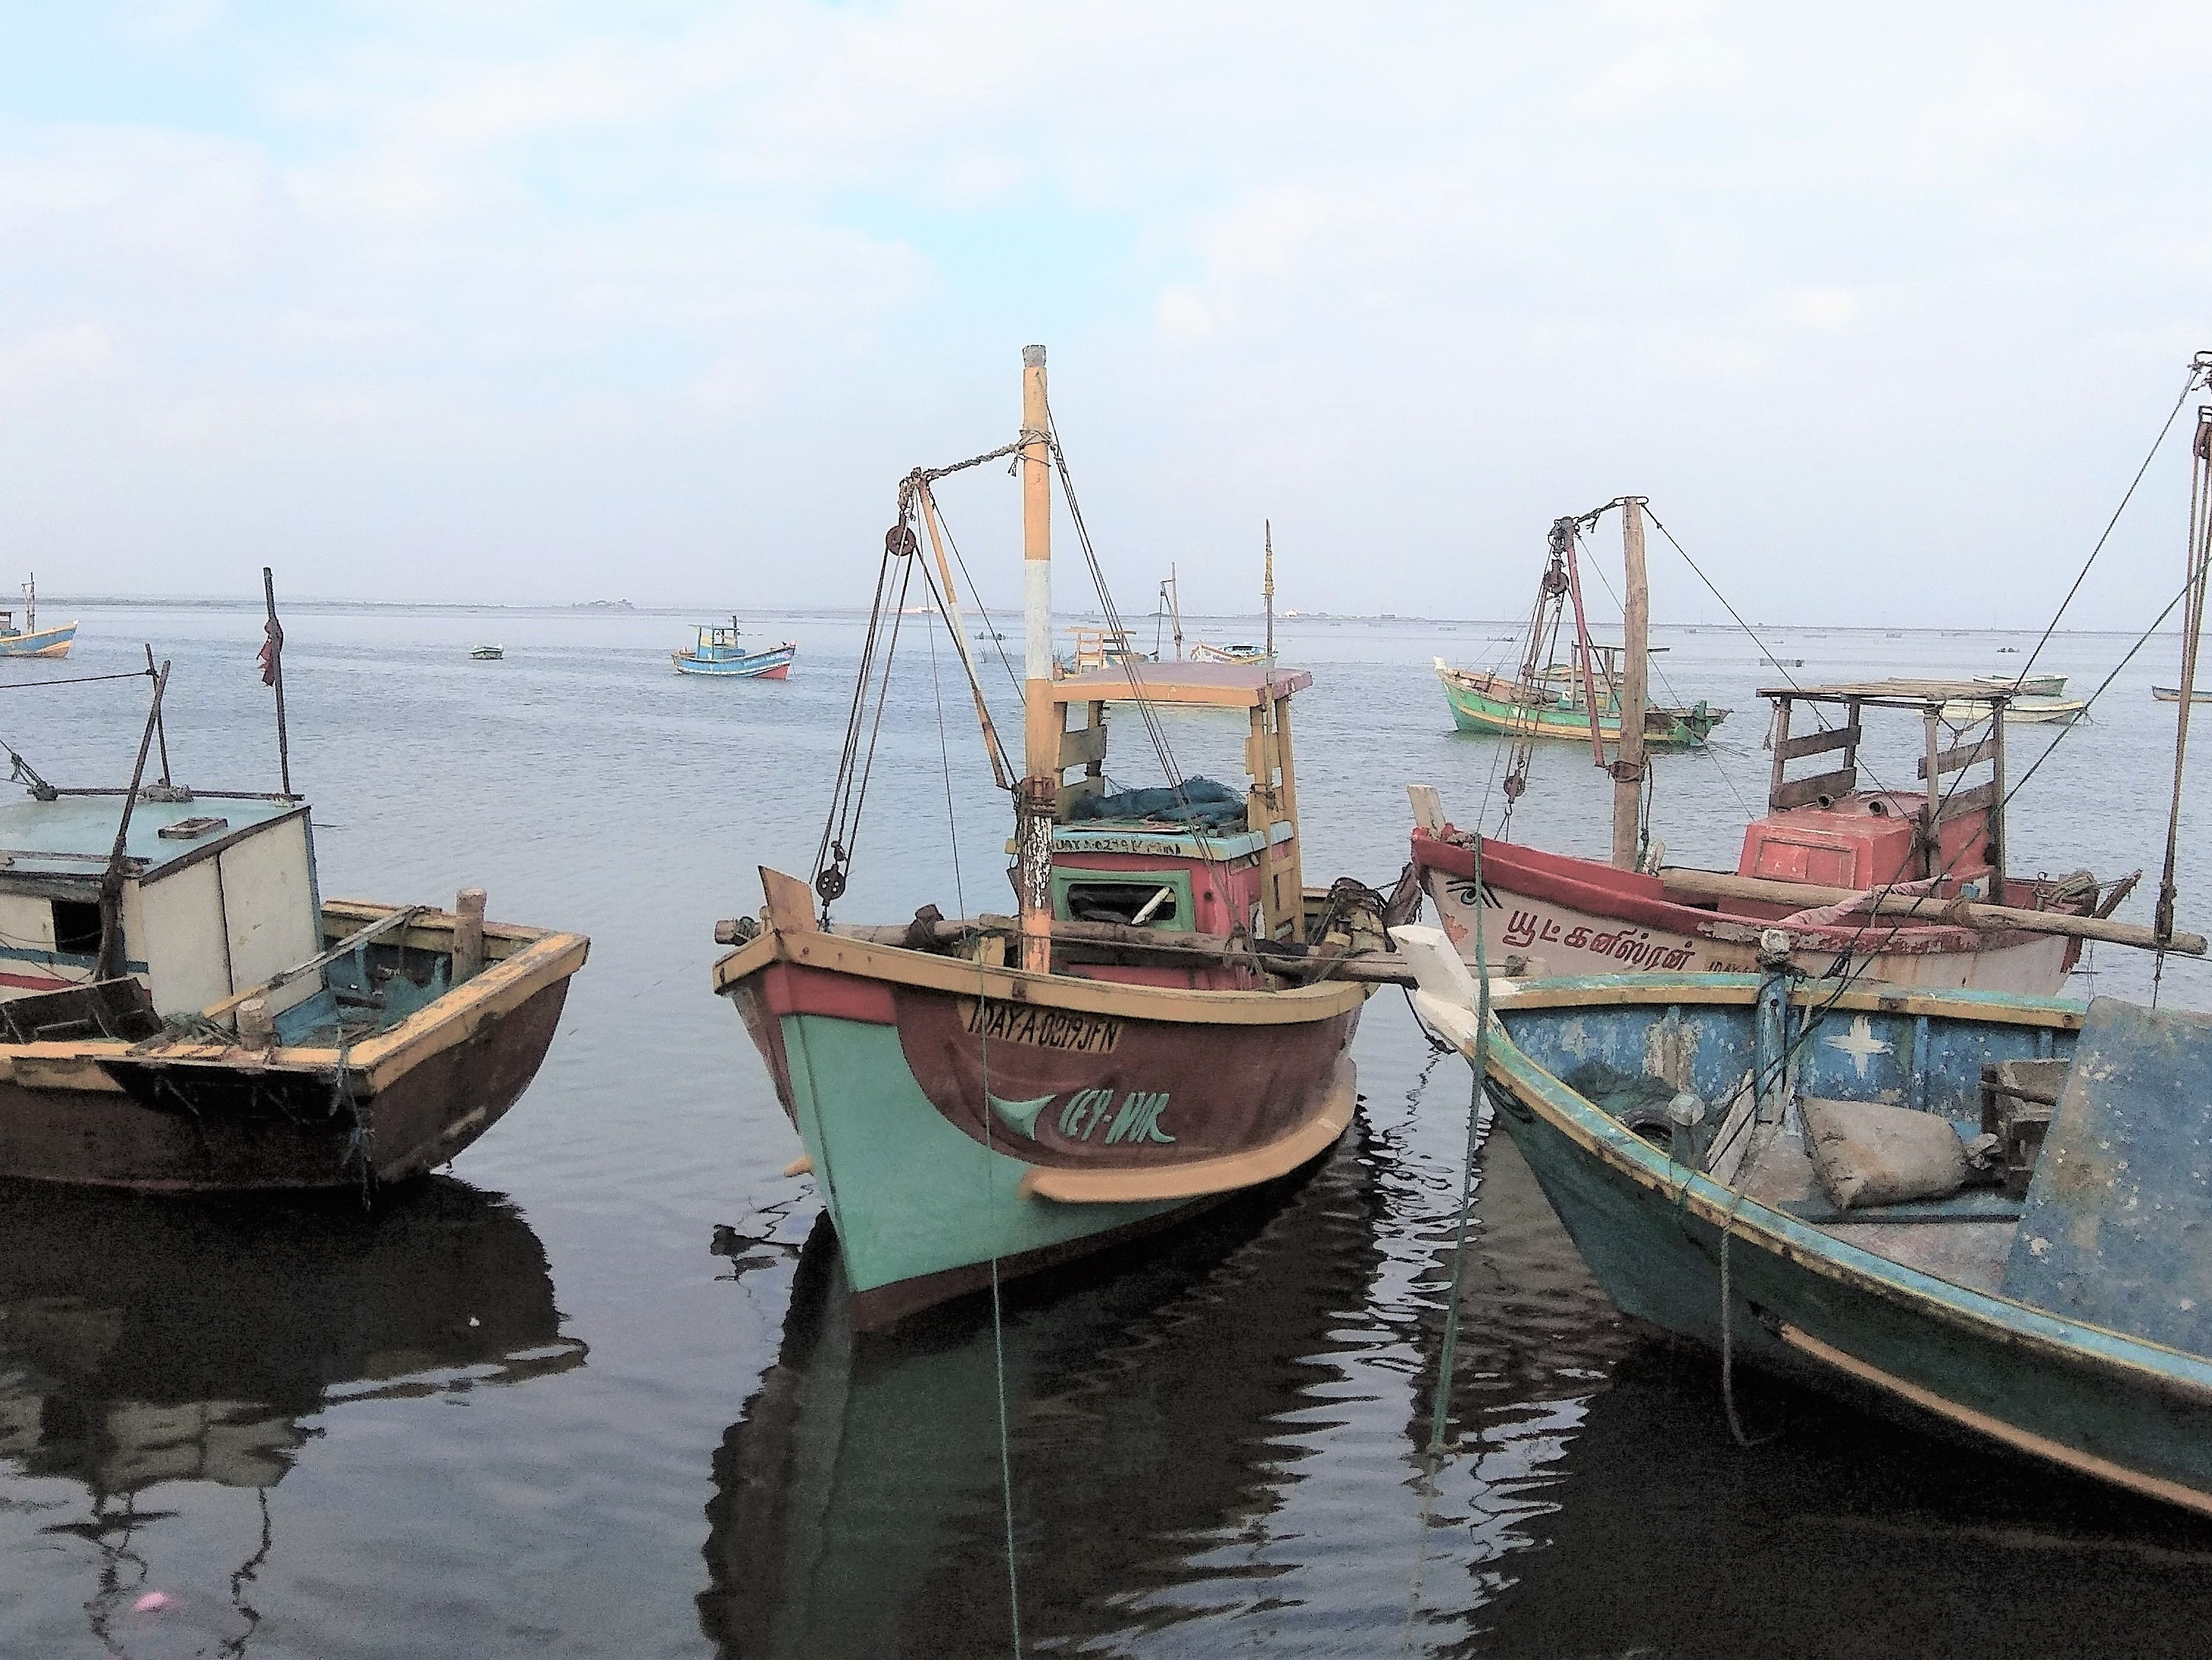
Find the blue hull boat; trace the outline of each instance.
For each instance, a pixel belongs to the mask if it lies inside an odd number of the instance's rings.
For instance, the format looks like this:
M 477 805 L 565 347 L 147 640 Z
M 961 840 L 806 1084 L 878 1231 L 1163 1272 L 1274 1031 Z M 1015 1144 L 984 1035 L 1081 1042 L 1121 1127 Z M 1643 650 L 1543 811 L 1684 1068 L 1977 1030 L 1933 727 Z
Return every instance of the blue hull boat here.
M 1741 1362 L 1947 1426 L 2136 1493 L 2212 1515 L 2212 1255 L 2203 1249 L 2212 1201 L 2200 1178 L 2212 1138 L 2212 1018 L 2003 994 L 1851 987 L 1789 974 L 1604 976 L 1490 983 L 1487 1041 L 1477 1046 L 1479 990 L 1439 930 L 1394 930 L 1419 975 L 1421 1015 L 1483 1067 L 1496 1114 L 1590 1268 L 1624 1312 Z M 1840 1208 L 1827 1175 L 1830 1113 L 1946 1120 L 1966 1152 L 1994 1121 L 2008 1185 Z
M 694 647 L 671 654 L 678 672 L 687 674 L 782 680 L 787 678 L 796 652 L 795 642 L 787 642 L 763 648 L 751 648 L 743 643 L 734 616 L 729 625 L 700 625 Z

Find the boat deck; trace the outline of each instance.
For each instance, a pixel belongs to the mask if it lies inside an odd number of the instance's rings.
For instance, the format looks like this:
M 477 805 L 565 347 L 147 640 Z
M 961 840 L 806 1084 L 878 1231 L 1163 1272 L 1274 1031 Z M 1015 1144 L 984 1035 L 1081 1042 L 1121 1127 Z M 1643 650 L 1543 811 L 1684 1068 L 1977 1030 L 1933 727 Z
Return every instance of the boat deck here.
M 1822 1198 L 1805 1141 L 1795 1125 L 1761 1132 L 1766 1138 L 1746 1161 L 1736 1183 L 1748 1199 L 1796 1216 L 1844 1243 L 1967 1289 L 1997 1296 L 2018 1225 L 2017 1209 L 1999 1218 L 1978 1213 L 1973 1207 L 1986 1190 L 1969 1189 L 1953 1201 L 1873 1207 L 1836 1220 Z M 1879 1220 L 1884 1212 L 1910 1215 L 1911 1219 Z

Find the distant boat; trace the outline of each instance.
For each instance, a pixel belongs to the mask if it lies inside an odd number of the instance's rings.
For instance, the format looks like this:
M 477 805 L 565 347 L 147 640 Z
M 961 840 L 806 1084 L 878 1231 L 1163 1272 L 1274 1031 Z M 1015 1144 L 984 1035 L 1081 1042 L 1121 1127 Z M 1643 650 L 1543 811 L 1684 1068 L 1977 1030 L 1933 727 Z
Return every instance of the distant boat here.
M 2087 701 L 2052 696 L 2024 696 L 2013 699 L 2005 705 L 2003 717 L 2007 724 L 2069 724 L 2087 711 Z M 1988 711 L 1985 706 L 1968 700 L 1946 702 L 1942 708 L 1942 720 L 1955 726 L 1976 723 L 1987 720 Z
M 13 610 L 0 609 L 0 656 L 26 656 L 62 658 L 68 654 L 77 625 L 77 622 L 41 630 L 36 625 L 35 575 L 25 586 L 25 620 L 22 629 L 15 628 Z
M 1218 646 L 1201 642 L 1190 647 L 1189 655 L 1192 660 L 1246 664 L 1261 662 L 1267 655 L 1264 647 L 1252 642 L 1232 642 Z
M 473 648 L 470 654 L 472 659 L 479 660 L 500 660 L 503 659 L 503 646 L 488 643 Z
M 1780 658 L 1763 655 L 1759 660 L 1762 666 L 1785 667 L 1801 667 L 1804 666 L 1804 660 L 1801 658 Z
M 2167 702 L 2178 702 L 2181 701 L 2179 689 L 2174 687 L 2154 686 L 2153 696 L 2158 701 Z M 2193 704 L 2212 702 L 2212 691 L 2193 689 L 2189 701 Z
M 785 680 L 796 651 L 795 642 L 787 642 L 755 650 L 743 645 L 737 618 L 733 615 L 729 624 L 699 625 L 695 647 L 671 654 L 678 673 Z
M 2022 678 L 2001 673 L 1973 677 L 1977 684 L 2016 690 L 2024 696 L 2057 698 L 2063 696 L 2068 678 L 2065 674 L 2041 673 L 2031 674 Z

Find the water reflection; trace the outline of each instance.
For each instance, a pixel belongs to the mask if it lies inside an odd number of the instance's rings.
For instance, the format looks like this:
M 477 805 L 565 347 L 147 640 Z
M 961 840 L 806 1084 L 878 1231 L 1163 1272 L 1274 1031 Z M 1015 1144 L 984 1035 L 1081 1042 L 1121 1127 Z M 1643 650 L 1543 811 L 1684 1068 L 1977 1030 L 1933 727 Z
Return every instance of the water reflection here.
M 461 1390 L 566 1370 L 583 1363 L 584 1345 L 562 1336 L 545 1254 L 536 1236 L 505 1197 L 436 1177 L 384 1197 L 374 1217 L 363 1217 L 357 1201 L 219 1204 L 0 1186 L 0 1455 L 29 1475 L 70 1477 L 89 1493 L 98 1531 L 113 1501 L 171 1481 L 262 1489 L 279 1481 L 313 1431 L 300 1421 L 337 1401 Z
M 1253 1195 L 1143 1250 L 1010 1294 L 1003 1335 L 1024 1643 L 1073 1644 L 1210 1614 L 1209 1583 L 1249 1602 L 1281 1567 L 1244 1548 L 1268 1532 L 1328 1417 L 1359 1409 L 1341 1389 L 1334 1328 L 1360 1309 L 1377 1256 L 1378 1193 L 1363 1124 L 1304 1186 Z M 843 1316 L 844 1284 L 827 1222 L 817 1222 L 799 1258 L 780 1356 L 715 1454 L 702 1626 L 726 1657 L 834 1656 L 1007 1651 L 1010 1622 L 1000 1463 L 998 1370 L 988 1307 L 974 1299 L 890 1331 L 854 1338 Z

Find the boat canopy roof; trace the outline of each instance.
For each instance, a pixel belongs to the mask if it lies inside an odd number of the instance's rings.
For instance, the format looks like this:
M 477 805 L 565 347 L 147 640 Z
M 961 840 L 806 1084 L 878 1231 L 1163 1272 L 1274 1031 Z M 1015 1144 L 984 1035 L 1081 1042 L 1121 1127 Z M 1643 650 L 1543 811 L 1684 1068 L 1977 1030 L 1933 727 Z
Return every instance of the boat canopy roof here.
M 1112 667 L 1066 676 L 1052 683 L 1052 697 L 1055 703 L 1142 701 L 1158 704 L 1180 704 L 1249 708 L 1261 706 L 1270 697 L 1285 698 L 1311 685 L 1311 672 L 1259 664 L 1188 661 L 1164 664 L 1127 661 Z
M 0 806 L 0 876 L 97 876 L 105 869 L 112 848 L 125 794 L 120 790 L 94 794 L 63 794 L 52 802 L 27 796 Z M 142 793 L 133 812 L 125 852 L 142 879 L 149 879 L 276 821 L 306 811 L 305 803 L 288 797 L 201 795 L 181 802 L 149 800 Z M 164 836 L 162 830 L 197 831 Z
M 2019 696 L 2013 685 L 1996 686 L 1972 680 L 1891 678 L 1873 681 L 1759 689 L 1758 696 L 1771 700 L 1856 704 L 1890 708 L 1921 709 L 1938 708 L 1946 702 L 1972 702 L 2000 706 Z

